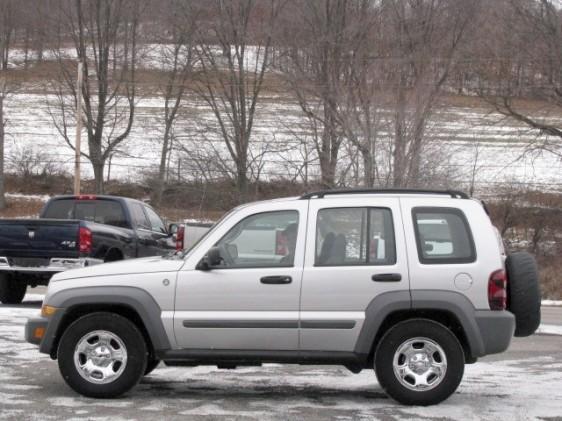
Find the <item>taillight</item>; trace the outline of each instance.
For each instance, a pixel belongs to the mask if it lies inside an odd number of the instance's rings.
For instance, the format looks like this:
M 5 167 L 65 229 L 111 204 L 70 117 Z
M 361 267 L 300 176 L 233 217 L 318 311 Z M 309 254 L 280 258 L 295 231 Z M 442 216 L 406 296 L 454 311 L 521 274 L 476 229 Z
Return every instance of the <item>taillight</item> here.
M 505 271 L 502 269 L 494 271 L 489 277 L 488 290 L 488 299 L 491 310 L 505 310 L 507 307 L 507 279 Z
M 275 254 L 278 255 L 284 256 L 288 254 L 288 242 L 287 237 L 283 231 L 277 231 L 276 234 L 276 239 Z
M 184 225 L 180 225 L 177 230 L 176 235 L 176 251 L 180 251 L 184 249 L 185 228 L 185 226 Z
M 90 253 L 92 250 L 92 235 L 91 230 L 85 227 L 80 227 L 79 230 L 79 249 L 81 253 Z

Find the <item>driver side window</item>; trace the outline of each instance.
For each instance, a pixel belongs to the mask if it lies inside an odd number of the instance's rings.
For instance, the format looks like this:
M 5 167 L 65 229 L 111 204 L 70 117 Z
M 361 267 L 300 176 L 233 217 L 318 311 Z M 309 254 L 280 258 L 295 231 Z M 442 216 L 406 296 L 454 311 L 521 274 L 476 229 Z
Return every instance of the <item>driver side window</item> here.
M 278 211 L 255 214 L 244 219 L 234 226 L 216 245 L 220 250 L 223 261 L 220 267 L 227 268 L 272 267 L 293 267 L 298 228 L 298 211 L 290 211 Z

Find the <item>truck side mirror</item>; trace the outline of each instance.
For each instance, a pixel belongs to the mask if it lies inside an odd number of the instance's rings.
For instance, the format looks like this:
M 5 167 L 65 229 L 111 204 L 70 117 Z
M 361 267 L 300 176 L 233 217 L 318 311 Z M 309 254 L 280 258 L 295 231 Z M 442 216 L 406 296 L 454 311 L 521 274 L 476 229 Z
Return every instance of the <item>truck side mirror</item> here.
M 168 232 L 170 235 L 174 235 L 177 234 L 178 228 L 179 230 L 179 225 L 175 223 L 170 223 L 168 227 Z

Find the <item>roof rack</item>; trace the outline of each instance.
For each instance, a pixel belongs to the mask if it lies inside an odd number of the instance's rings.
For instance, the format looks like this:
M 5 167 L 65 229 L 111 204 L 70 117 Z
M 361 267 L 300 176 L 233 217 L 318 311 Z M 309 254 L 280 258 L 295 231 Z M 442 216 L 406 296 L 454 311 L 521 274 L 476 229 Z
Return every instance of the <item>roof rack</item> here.
M 469 196 L 465 193 L 461 191 L 451 190 L 434 190 L 412 189 L 399 189 L 394 188 L 390 189 L 338 189 L 324 190 L 307 193 L 300 196 L 300 199 L 307 200 L 315 197 L 319 198 L 323 198 L 328 195 L 357 194 L 417 194 L 440 195 L 446 195 L 454 198 L 469 199 Z

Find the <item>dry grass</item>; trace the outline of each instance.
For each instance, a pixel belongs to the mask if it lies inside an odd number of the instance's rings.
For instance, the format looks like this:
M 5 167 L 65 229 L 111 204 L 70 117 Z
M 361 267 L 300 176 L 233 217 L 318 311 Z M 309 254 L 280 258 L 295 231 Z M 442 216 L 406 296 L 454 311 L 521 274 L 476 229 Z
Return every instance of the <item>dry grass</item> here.
M 33 217 L 37 217 L 43 206 L 45 203 L 39 200 L 27 199 L 19 199 L 7 198 L 7 206 L 4 210 L 0 210 L 0 218 L 12 218 Z
M 558 300 L 562 300 L 562 263 L 558 258 L 553 257 L 549 259 L 540 259 L 539 263 L 540 279 L 541 290 L 543 298 L 547 299 Z

